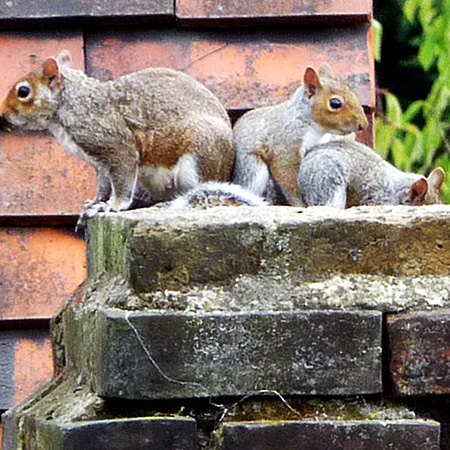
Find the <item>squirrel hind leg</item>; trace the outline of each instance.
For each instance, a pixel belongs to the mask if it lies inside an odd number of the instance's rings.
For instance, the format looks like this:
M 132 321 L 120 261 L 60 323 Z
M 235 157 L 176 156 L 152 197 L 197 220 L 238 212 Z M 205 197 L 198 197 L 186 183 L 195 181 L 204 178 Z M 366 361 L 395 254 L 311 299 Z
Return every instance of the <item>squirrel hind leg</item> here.
M 274 187 L 267 164 L 252 154 L 237 152 L 234 170 L 232 177 L 232 182 L 249 190 L 255 194 L 255 195 L 264 196 L 271 194 L 275 195 Z
M 175 191 L 180 192 L 184 192 L 200 184 L 202 180 L 199 164 L 197 157 L 190 153 L 186 153 L 179 159 L 177 163 L 172 170 L 173 182 L 172 187 Z
M 347 183 L 345 178 L 339 167 L 331 161 L 324 159 L 313 158 L 308 160 L 307 158 L 301 162 L 300 166 L 298 182 L 300 193 L 300 198 L 305 206 L 328 206 L 341 209 L 345 209 L 347 201 Z

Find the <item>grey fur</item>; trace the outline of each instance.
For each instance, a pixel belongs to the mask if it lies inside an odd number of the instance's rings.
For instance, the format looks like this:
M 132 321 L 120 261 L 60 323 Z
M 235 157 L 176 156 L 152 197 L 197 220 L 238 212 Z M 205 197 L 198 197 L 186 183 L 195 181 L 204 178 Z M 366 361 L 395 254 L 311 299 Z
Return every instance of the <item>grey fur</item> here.
M 228 183 L 209 182 L 203 183 L 181 195 L 175 199 L 171 201 L 168 205 L 171 209 L 200 208 L 204 209 L 216 206 L 268 206 L 264 199 L 237 185 Z
M 418 174 L 402 172 L 384 160 L 371 148 L 353 141 L 341 140 L 320 144 L 308 150 L 300 164 L 299 173 L 299 186 L 301 200 L 305 206 L 323 205 L 341 208 L 348 206 L 385 204 L 392 205 L 406 205 L 411 203 L 410 189 L 413 183 L 424 177 Z
M 14 125 L 30 129 L 48 130 L 70 151 L 83 158 L 95 167 L 98 181 L 98 196 L 94 201 L 87 204 L 83 214 L 89 217 L 101 210 L 121 210 L 170 199 L 198 184 L 203 180 L 225 181 L 230 178 L 234 157 L 234 143 L 230 120 L 224 107 L 215 95 L 199 82 L 184 73 L 165 68 L 151 68 L 120 77 L 112 81 L 102 82 L 70 67 L 70 55 L 63 51 L 56 60 L 58 71 L 58 77 L 46 78 L 44 66 L 25 77 L 12 88 L 2 108 L 2 117 Z M 22 82 L 33 88 L 33 102 L 28 102 L 18 98 L 17 87 Z
M 255 109 L 243 115 L 236 123 L 233 130 L 236 143 L 236 159 L 232 178 L 233 182 L 247 188 L 256 194 L 264 197 L 271 203 L 282 201 L 276 193 L 275 183 L 270 174 L 269 167 L 254 154 L 254 150 L 260 143 L 275 152 L 283 151 L 286 141 L 300 149 L 305 132 L 312 125 L 311 112 L 311 102 L 305 94 L 305 89 L 301 85 L 288 101 L 277 105 Z M 294 203 L 296 199 L 291 199 Z
M 258 195 L 264 196 L 270 203 L 286 203 L 297 206 L 300 202 L 297 182 L 299 162 L 304 151 L 309 147 L 318 143 L 326 135 L 348 135 L 366 128 L 368 124 L 364 111 L 355 94 L 344 84 L 331 78 L 331 68 L 326 64 L 321 67 L 320 78 L 313 68 L 309 67 L 305 70 L 304 83 L 287 101 L 278 105 L 255 109 L 243 115 L 233 129 L 236 143 L 236 159 L 232 181 L 241 185 Z M 334 107 L 329 103 L 332 99 L 340 101 L 340 106 Z M 277 194 L 277 190 L 282 193 L 283 200 Z

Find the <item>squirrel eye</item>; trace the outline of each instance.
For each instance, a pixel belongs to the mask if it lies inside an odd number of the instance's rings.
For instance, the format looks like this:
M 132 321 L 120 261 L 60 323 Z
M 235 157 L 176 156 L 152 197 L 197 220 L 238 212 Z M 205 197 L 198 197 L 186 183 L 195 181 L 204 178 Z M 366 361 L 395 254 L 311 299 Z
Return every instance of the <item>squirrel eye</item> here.
M 31 89 L 29 86 L 25 85 L 22 85 L 18 87 L 17 92 L 18 97 L 23 100 L 27 99 L 30 95 L 31 93 Z
M 342 108 L 343 104 L 342 100 L 338 98 L 334 97 L 329 100 L 329 104 L 330 108 L 334 110 L 338 110 Z

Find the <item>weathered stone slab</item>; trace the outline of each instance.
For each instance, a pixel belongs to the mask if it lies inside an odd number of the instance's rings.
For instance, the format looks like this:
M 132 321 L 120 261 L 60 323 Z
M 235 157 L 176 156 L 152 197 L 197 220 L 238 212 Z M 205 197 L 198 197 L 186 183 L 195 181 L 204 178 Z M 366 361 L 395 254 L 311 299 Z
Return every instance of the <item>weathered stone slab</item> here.
M 124 278 L 137 293 L 165 290 L 177 290 L 191 286 L 206 285 L 230 286 L 244 276 L 279 277 L 279 284 L 286 280 L 290 283 L 303 282 L 305 276 L 330 273 L 405 276 L 450 275 L 450 206 L 436 205 L 425 207 L 361 207 L 342 211 L 327 207 L 302 208 L 286 207 L 244 208 L 217 208 L 182 212 L 153 208 L 103 216 L 90 221 L 88 252 L 90 281 L 104 274 Z
M 436 450 L 440 448 L 439 443 L 440 427 L 438 423 L 430 421 L 425 421 L 403 420 L 405 421 L 354 421 L 344 422 L 336 421 L 282 422 L 228 423 L 223 425 L 221 430 L 216 433 L 216 450 L 271 450 L 275 449 L 292 450 L 302 449 L 309 450 L 322 450 L 326 449 L 341 450 L 377 450 L 382 449 L 409 450 L 421 450 L 425 448 L 431 450 Z
M 390 350 L 392 354 L 390 367 L 394 390 L 398 395 L 450 394 L 450 309 L 431 312 L 421 312 L 404 315 L 388 316 L 388 335 Z
M 134 313 L 109 309 L 92 313 L 67 315 L 65 337 L 68 366 L 91 381 L 94 391 L 102 396 L 132 399 L 167 399 L 174 398 L 240 395 L 261 390 L 276 390 L 283 394 L 332 395 L 350 395 L 382 392 L 381 373 L 381 314 L 377 312 L 345 312 L 311 311 L 295 313 L 199 314 L 178 314 L 161 311 L 139 312 Z
M 3 450 L 39 450 L 133 450 L 150 448 L 154 450 L 193 450 L 197 448 L 197 427 L 194 419 L 174 414 L 168 415 L 162 413 L 156 414 L 147 407 L 142 416 L 134 417 L 127 417 L 126 412 L 137 415 L 139 409 L 122 406 L 119 419 L 104 419 L 114 414 L 112 406 L 105 406 L 104 401 L 94 394 L 85 386 L 80 386 L 70 378 L 63 381 L 57 379 L 25 403 L 6 412 L 2 417 L 4 428 Z
M 55 423 L 41 424 L 39 432 L 42 441 L 47 441 L 46 450 L 133 450 L 149 448 L 153 450 L 195 450 L 197 441 L 195 420 L 182 418 L 149 417 L 151 418 L 118 419 L 81 422 L 62 425 Z

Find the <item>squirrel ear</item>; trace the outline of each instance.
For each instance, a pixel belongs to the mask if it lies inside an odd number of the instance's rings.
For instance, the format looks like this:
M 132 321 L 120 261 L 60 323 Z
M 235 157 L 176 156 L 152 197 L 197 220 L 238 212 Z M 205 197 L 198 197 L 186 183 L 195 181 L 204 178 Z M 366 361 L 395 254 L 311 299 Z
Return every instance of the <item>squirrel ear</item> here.
M 327 63 L 322 63 L 319 69 L 319 76 L 322 77 L 332 79 L 333 77 L 333 72 L 331 66 Z
M 317 90 L 321 88 L 322 87 L 317 72 L 311 67 L 307 67 L 304 74 L 304 83 L 305 89 L 308 94 L 309 98 L 316 94 Z
M 444 170 L 440 167 L 436 167 L 431 173 L 428 177 L 427 180 L 430 185 L 437 191 L 440 189 L 443 183 L 445 178 L 445 174 Z
M 72 59 L 70 54 L 69 51 L 65 50 L 62 50 L 56 59 L 59 66 L 67 67 L 71 67 L 72 65 Z
M 55 78 L 59 73 L 59 69 L 57 61 L 53 58 L 49 58 L 44 61 L 44 62 L 42 66 L 42 72 L 45 77 L 51 78 Z
M 428 184 L 427 179 L 423 178 L 420 178 L 411 185 L 410 190 L 410 195 L 411 199 L 413 199 L 419 197 L 423 197 L 426 195 L 428 188 Z

